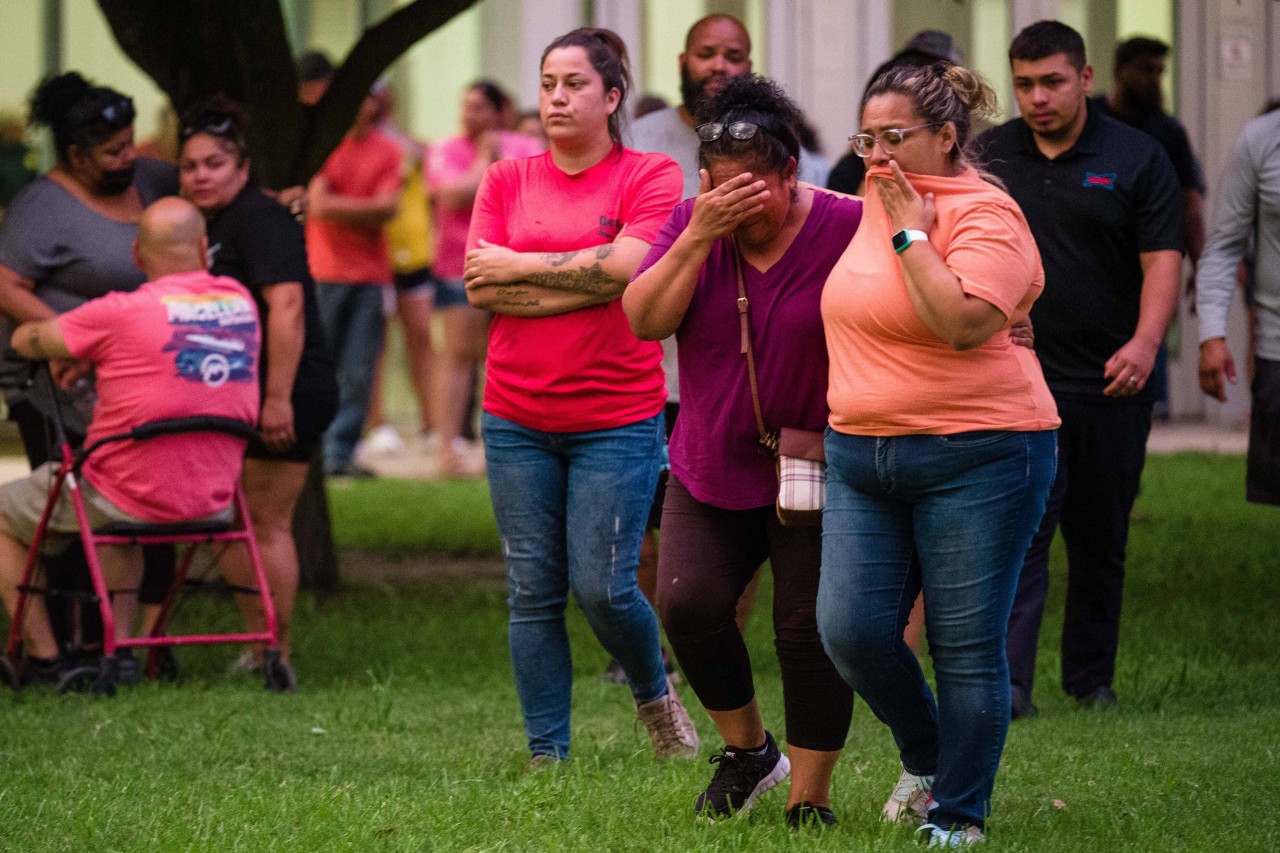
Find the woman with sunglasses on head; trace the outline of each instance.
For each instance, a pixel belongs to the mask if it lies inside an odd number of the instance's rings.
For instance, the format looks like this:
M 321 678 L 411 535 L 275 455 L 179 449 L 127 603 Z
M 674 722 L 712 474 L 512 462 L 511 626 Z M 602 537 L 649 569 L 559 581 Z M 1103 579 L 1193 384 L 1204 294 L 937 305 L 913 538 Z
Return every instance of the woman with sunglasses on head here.
M 629 329 L 618 299 L 680 195 L 680 168 L 665 155 L 640 153 L 621 147 L 620 116 L 630 85 L 626 48 L 610 30 L 583 28 L 554 39 L 542 56 L 539 107 L 552 146 L 546 154 L 490 164 L 477 191 L 463 273 L 471 305 L 492 311 L 482 425 L 488 477 L 509 580 L 510 646 L 529 747 L 536 766 L 568 757 L 572 666 L 564 613 L 571 590 L 600 642 L 625 670 L 637 708 L 659 757 L 696 755 L 696 731 L 667 678 L 661 656 L 656 615 L 637 587 L 639 550 L 659 471 L 665 396 L 659 344 L 639 341 Z
M 818 622 L 825 646 L 843 675 L 893 733 L 904 768 L 883 815 L 916 821 L 932 846 L 956 846 L 981 841 L 1011 711 L 1004 632 L 1023 556 L 1039 523 L 1055 468 L 1057 413 L 1033 352 L 1011 344 L 1010 330 L 1043 290 L 1044 276 L 1035 242 L 1019 207 L 966 158 L 972 114 L 994 109 L 995 95 L 978 75 L 960 66 L 941 64 L 893 69 L 877 79 L 864 97 L 860 133 L 850 140 L 869 165 L 864 221 L 826 283 L 821 306 L 831 364 L 828 399 L 832 412 L 825 443 L 828 470 Z M 926 631 L 937 682 L 936 700 L 902 634 L 913 602 L 923 588 Z
M 286 208 L 251 183 L 242 109 L 226 98 L 217 97 L 192 109 L 180 124 L 180 192 L 207 217 L 212 273 L 236 278 L 253 292 L 264 330 L 261 367 L 262 401 L 259 429 L 262 438 L 249 443 L 241 479 L 278 620 L 282 673 L 279 683 L 291 691 L 297 684 L 291 661 L 290 627 L 300 571 L 292 529 L 293 513 L 306 479 L 309 461 L 338 406 L 338 389 L 332 360 L 323 338 L 312 277 L 308 267 L 303 229 Z M 232 548 L 222 556 L 222 569 L 231 581 L 251 586 L 252 572 L 246 548 Z M 250 631 L 265 630 L 265 619 L 258 596 L 242 595 L 237 597 Z M 252 671 L 262 669 L 263 647 L 248 649 L 239 666 Z
M 27 387 L 28 365 L 8 348 L 9 333 L 18 322 L 50 318 L 112 291 L 132 291 L 146 279 L 133 260 L 132 247 L 144 207 L 178 189 L 173 165 L 137 156 L 134 141 L 134 107 L 131 99 L 112 89 L 92 84 L 73 71 L 43 81 L 31 97 L 30 124 L 49 128 L 56 158 L 53 168 L 21 191 L 7 210 L 0 232 L 0 310 L 11 322 L 3 331 L 4 360 L 0 367 L 0 380 L 12 420 L 17 423 L 28 459 L 33 468 L 54 457 L 53 393 L 42 374 L 36 374 L 35 386 Z M 57 392 L 69 439 L 78 447 L 83 440 L 94 400 L 86 365 L 57 358 L 50 363 L 53 377 L 65 388 Z M 173 569 L 172 546 L 151 546 L 145 550 L 147 567 L 140 599 L 153 614 L 166 593 Z M 28 645 L 34 659 L 28 675 L 55 679 L 62 661 L 53 660 L 59 651 L 46 640 Z M 86 572 L 82 550 L 73 547 L 60 557 L 46 560 L 50 574 L 71 579 Z M 122 681 L 135 680 L 138 670 L 127 650 L 120 655 Z M 37 596 L 33 605 L 44 606 Z
M 712 821 L 749 810 L 757 797 L 792 773 L 785 819 L 794 827 L 809 822 L 835 824 L 829 794 L 832 773 L 848 733 L 853 695 L 823 651 L 814 619 L 821 550 L 821 528 L 782 526 L 774 509 L 779 487 L 772 454 L 762 450 L 738 312 L 739 282 L 748 301 L 748 319 L 762 419 L 769 431 L 784 427 L 821 431 L 826 422 L 827 363 L 819 307 L 823 282 L 860 225 L 862 203 L 796 183 L 799 110 L 775 83 L 748 74 L 730 80 L 708 106 L 714 121 L 700 126 L 701 194 L 676 207 L 622 299 L 633 329 L 642 338 L 659 341 L 674 333 L 678 344 L 682 409 L 670 442 L 671 473 L 664 502 L 657 596 L 663 625 L 685 675 L 725 741 L 713 779 L 695 803 L 695 815 Z M 734 617 L 738 597 L 767 558 L 773 571 L 775 643 L 782 674 L 788 755 L 783 754 L 766 728 L 755 696 L 749 655 Z

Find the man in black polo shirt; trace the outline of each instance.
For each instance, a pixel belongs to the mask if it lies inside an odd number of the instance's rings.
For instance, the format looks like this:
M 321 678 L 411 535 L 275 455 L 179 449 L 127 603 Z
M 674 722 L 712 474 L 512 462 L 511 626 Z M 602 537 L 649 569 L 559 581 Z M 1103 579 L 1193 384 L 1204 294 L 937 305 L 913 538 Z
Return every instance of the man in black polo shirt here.
M 1194 266 L 1199 260 L 1205 242 L 1204 181 L 1202 169 L 1192 149 L 1185 129 L 1178 119 L 1164 111 L 1161 83 L 1170 46 L 1156 39 L 1138 36 L 1117 44 L 1114 56 L 1114 89 L 1110 94 L 1097 96 L 1093 100 L 1104 115 L 1109 115 L 1152 136 L 1162 146 L 1172 163 L 1182 191 L 1183 211 L 1183 249 Z M 1168 416 L 1168 377 L 1166 348 L 1162 346 L 1159 352 L 1151 382 L 1157 385 L 1156 417 Z
M 1018 33 L 1009 52 L 1020 117 L 988 132 L 978 141 L 982 160 L 1005 184 L 1026 215 L 1041 253 L 1047 286 L 1031 312 L 1039 357 L 1063 421 L 1059 439 L 1059 469 L 1042 524 L 1027 554 L 1010 622 L 1008 650 L 1015 717 L 1035 713 L 1031 697 L 1037 641 L 1047 587 L 1049 545 L 1060 520 L 1067 547 L 1069 572 L 1062 650 L 1062 687 L 1086 708 L 1113 705 L 1112 683 L 1117 646 L 1129 515 L 1137 493 L 1151 420 L 1153 393 L 1146 383 L 1178 298 L 1181 238 L 1181 205 L 1177 178 L 1166 154 L 1152 138 L 1102 114 L 1086 100 L 1093 80 L 1079 33 L 1057 21 L 1041 21 Z

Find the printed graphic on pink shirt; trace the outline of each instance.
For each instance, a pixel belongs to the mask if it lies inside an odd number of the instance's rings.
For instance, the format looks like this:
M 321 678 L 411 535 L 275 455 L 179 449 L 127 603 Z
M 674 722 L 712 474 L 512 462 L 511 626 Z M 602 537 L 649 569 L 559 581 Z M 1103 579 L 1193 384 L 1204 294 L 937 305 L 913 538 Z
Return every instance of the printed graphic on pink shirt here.
M 163 352 L 175 352 L 175 370 L 178 377 L 216 389 L 227 382 L 256 382 L 254 369 L 257 335 L 256 315 L 251 301 L 242 297 L 223 294 L 171 294 L 161 298 L 169 323 L 173 327 L 171 340 L 163 347 Z

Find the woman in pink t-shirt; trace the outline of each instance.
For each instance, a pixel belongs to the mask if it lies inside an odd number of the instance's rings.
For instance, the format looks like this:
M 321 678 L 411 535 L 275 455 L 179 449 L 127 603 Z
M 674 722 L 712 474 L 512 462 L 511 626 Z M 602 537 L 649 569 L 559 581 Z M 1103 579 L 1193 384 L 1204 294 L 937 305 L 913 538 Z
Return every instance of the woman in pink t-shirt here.
M 532 156 L 544 150 L 534 139 L 502 128 L 512 104 L 508 95 L 492 81 L 482 80 L 469 85 L 463 96 L 462 134 L 445 139 L 430 146 L 427 159 L 427 180 L 435 215 L 437 242 L 434 272 L 442 280 L 437 290 L 436 307 L 443 319 L 445 381 L 438 386 L 437 423 L 439 441 L 438 462 L 440 471 L 448 476 L 464 473 L 460 466 L 464 448 L 462 434 L 478 368 L 485 358 L 488 313 L 469 306 L 463 283 L 466 243 L 476 192 L 487 167 L 498 160 Z
M 552 147 L 540 156 L 492 163 L 480 184 L 471 222 L 464 273 L 470 304 L 496 312 L 490 330 L 483 426 L 487 471 L 509 579 L 510 648 L 529 746 L 535 765 L 568 757 L 572 668 L 564 614 L 571 590 L 603 646 L 623 667 L 658 757 L 697 755 L 697 733 L 664 672 L 656 616 L 635 583 L 639 549 L 658 474 L 665 397 L 660 345 L 634 337 L 618 299 L 680 196 L 680 168 L 664 155 L 638 153 L 621 147 L 618 115 L 629 86 L 626 49 L 617 35 L 605 29 L 577 29 L 555 40 L 542 55 L 540 110 Z
M 980 77 L 962 67 L 940 64 L 887 71 L 868 89 L 854 146 L 870 167 L 862 225 L 825 284 L 822 312 L 831 366 L 828 400 L 832 411 L 826 442 L 829 498 L 824 512 L 822 569 L 817 608 L 820 633 L 835 665 L 894 735 L 904 770 L 884 810 L 886 818 L 915 820 L 931 846 L 955 846 L 981 840 L 1010 714 L 1010 689 L 1005 647 L 1006 626 L 1023 557 L 1040 520 L 1055 469 L 1057 413 L 1033 352 L 1011 344 L 1009 328 L 1026 313 L 1044 286 L 1039 256 L 1024 217 L 1005 191 L 988 183 L 965 158 L 972 109 L 994 106 L 994 94 Z M 923 588 L 926 629 L 938 687 L 936 702 L 903 635 L 909 611 Z

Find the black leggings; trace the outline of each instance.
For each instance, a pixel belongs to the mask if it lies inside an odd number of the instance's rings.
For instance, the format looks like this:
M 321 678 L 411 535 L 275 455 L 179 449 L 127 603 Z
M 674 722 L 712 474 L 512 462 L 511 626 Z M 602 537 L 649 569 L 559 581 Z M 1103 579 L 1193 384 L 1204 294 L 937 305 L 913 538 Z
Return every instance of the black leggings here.
M 669 478 L 665 499 L 658 571 L 658 598 L 661 620 L 683 672 L 706 709 L 717 711 L 735 710 L 748 704 L 755 697 L 749 655 L 734 618 L 739 596 L 766 558 L 770 559 L 774 578 L 773 616 L 776 648 L 782 676 L 787 743 L 804 749 L 834 751 L 843 748 L 850 722 L 853 694 L 826 655 L 818 635 L 815 612 L 821 552 L 820 529 L 781 526 L 773 506 L 744 510 L 726 510 L 698 502 L 675 477 Z

